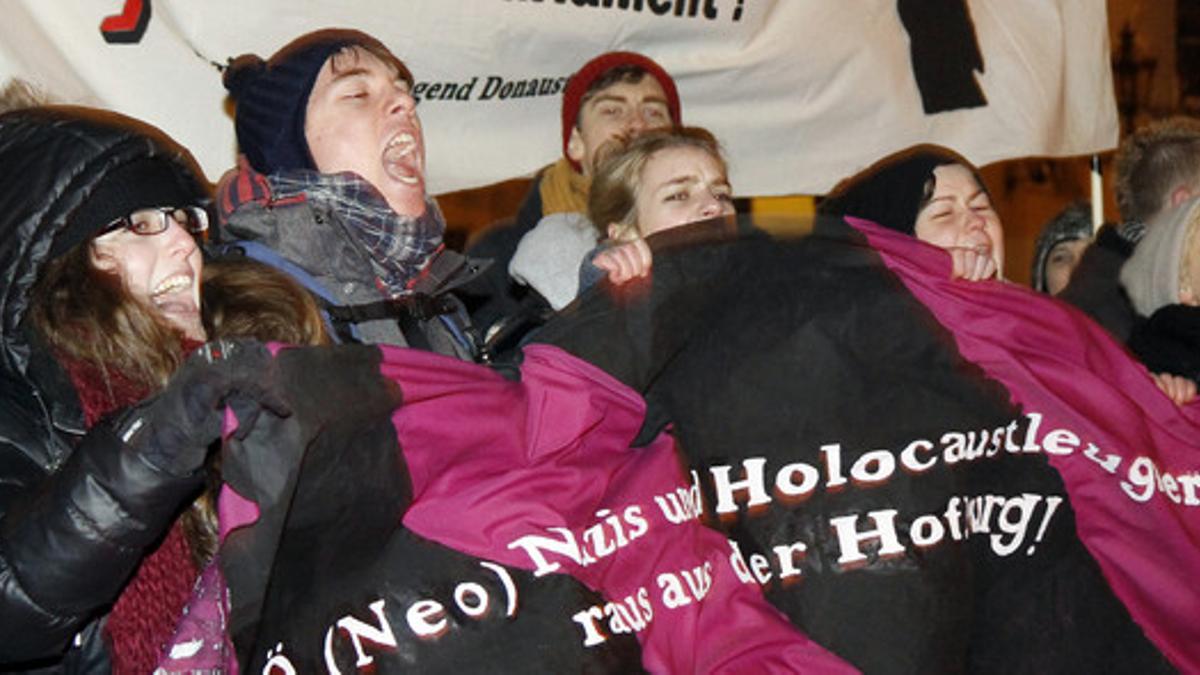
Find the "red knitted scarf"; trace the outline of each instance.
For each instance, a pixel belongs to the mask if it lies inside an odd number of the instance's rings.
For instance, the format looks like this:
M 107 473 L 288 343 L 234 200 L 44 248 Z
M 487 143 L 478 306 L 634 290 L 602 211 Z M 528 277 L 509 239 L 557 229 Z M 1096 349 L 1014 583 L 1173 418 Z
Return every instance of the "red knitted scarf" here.
M 153 672 L 166 642 L 171 638 L 199 574 L 178 518 L 156 549 L 143 559 L 134 576 L 122 591 L 109 615 L 105 631 L 115 675 L 144 675 Z M 147 394 L 146 388 L 129 380 L 117 372 L 109 371 L 107 384 L 104 376 L 94 365 L 62 358 L 79 395 L 88 427 L 113 410 L 141 401 Z

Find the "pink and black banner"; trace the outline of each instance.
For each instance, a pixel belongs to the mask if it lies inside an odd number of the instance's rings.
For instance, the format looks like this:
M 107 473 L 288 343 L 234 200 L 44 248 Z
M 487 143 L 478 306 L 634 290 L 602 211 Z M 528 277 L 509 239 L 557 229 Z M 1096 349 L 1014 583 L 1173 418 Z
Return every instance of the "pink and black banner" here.
M 1200 595 L 1189 581 L 1199 567 L 1197 407 L 1174 407 L 1130 356 L 1076 311 L 1008 283 L 951 281 L 945 252 L 864 223 L 820 222 L 812 237 L 783 240 L 701 224 L 651 237 L 656 262 L 651 277 L 618 287 L 600 285 L 544 328 L 519 362 L 497 371 L 420 352 L 385 348 L 282 349 L 275 361 L 293 394 L 294 414 L 285 420 L 262 416 L 245 440 L 228 442 L 224 474 L 243 509 L 219 554 L 230 592 L 229 630 L 243 668 L 276 672 L 486 668 L 491 671 L 706 672 L 1175 672 L 1200 665 L 1195 621 Z

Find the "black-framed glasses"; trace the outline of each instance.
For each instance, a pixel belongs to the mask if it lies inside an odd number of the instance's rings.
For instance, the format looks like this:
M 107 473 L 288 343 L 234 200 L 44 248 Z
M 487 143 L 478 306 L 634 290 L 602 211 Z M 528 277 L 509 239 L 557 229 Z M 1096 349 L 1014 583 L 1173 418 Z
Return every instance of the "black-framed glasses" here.
M 97 237 L 122 228 L 140 236 L 152 236 L 166 231 L 169 225 L 168 217 L 176 222 L 191 234 L 200 234 L 208 229 L 209 220 L 207 211 L 203 207 L 191 205 L 190 206 L 150 207 L 139 209 L 110 223 L 101 230 Z

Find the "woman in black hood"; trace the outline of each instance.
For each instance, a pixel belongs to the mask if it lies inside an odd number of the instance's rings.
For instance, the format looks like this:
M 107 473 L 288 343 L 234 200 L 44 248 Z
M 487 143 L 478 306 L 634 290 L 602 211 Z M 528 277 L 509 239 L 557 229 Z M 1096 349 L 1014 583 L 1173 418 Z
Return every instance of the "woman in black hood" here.
M 952 150 L 933 145 L 920 145 L 886 157 L 864 171 L 840 183 L 822 204 L 820 210 L 822 214 L 860 218 L 909 235 L 945 249 L 953 258 L 953 276 L 971 280 L 1002 278 L 1004 261 L 1003 227 L 991 203 L 990 197 L 975 167 Z
M 283 408 L 263 380 L 270 357 L 259 344 L 204 342 L 198 311 L 201 262 L 196 235 L 207 228 L 207 188 L 187 154 L 156 129 L 112 113 L 76 108 L 34 108 L 0 115 L 0 377 L 4 381 L 0 414 L 0 627 L 0 671 L 151 673 L 182 612 L 210 544 L 204 509 L 189 507 L 201 492 L 209 445 L 219 437 L 223 400 L 233 392 Z

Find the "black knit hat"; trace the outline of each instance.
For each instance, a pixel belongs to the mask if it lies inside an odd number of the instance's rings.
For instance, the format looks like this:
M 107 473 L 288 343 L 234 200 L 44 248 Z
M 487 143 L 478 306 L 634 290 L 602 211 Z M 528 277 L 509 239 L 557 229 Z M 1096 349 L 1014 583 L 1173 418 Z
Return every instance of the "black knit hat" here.
M 315 169 L 304 133 L 307 102 L 317 76 L 329 57 L 347 46 L 361 46 L 377 54 L 391 54 L 377 39 L 359 31 L 344 29 L 329 29 L 306 34 L 286 45 L 265 62 L 256 55 L 246 54 L 230 62 L 223 75 L 223 83 L 235 103 L 235 125 L 239 147 L 257 171 L 267 174 L 296 169 Z M 412 77 L 405 65 L 393 56 L 390 62 L 411 85 Z
M 861 173 L 839 184 L 821 206 L 820 211 L 824 214 L 858 217 L 906 234 L 914 235 L 916 218 L 927 197 L 926 191 L 932 186 L 933 170 L 940 166 L 958 163 L 975 172 L 972 165 L 954 152 L 937 146 L 923 145 L 887 157 Z M 984 184 L 976 172 L 975 177 L 981 188 Z
M 115 220 L 142 208 L 166 206 L 183 206 L 200 204 L 205 198 L 198 183 L 183 175 L 178 165 L 162 156 L 135 160 L 109 171 L 80 205 L 69 217 L 65 225 L 56 235 L 50 250 L 50 257 L 54 258 L 96 235 L 98 231 Z

